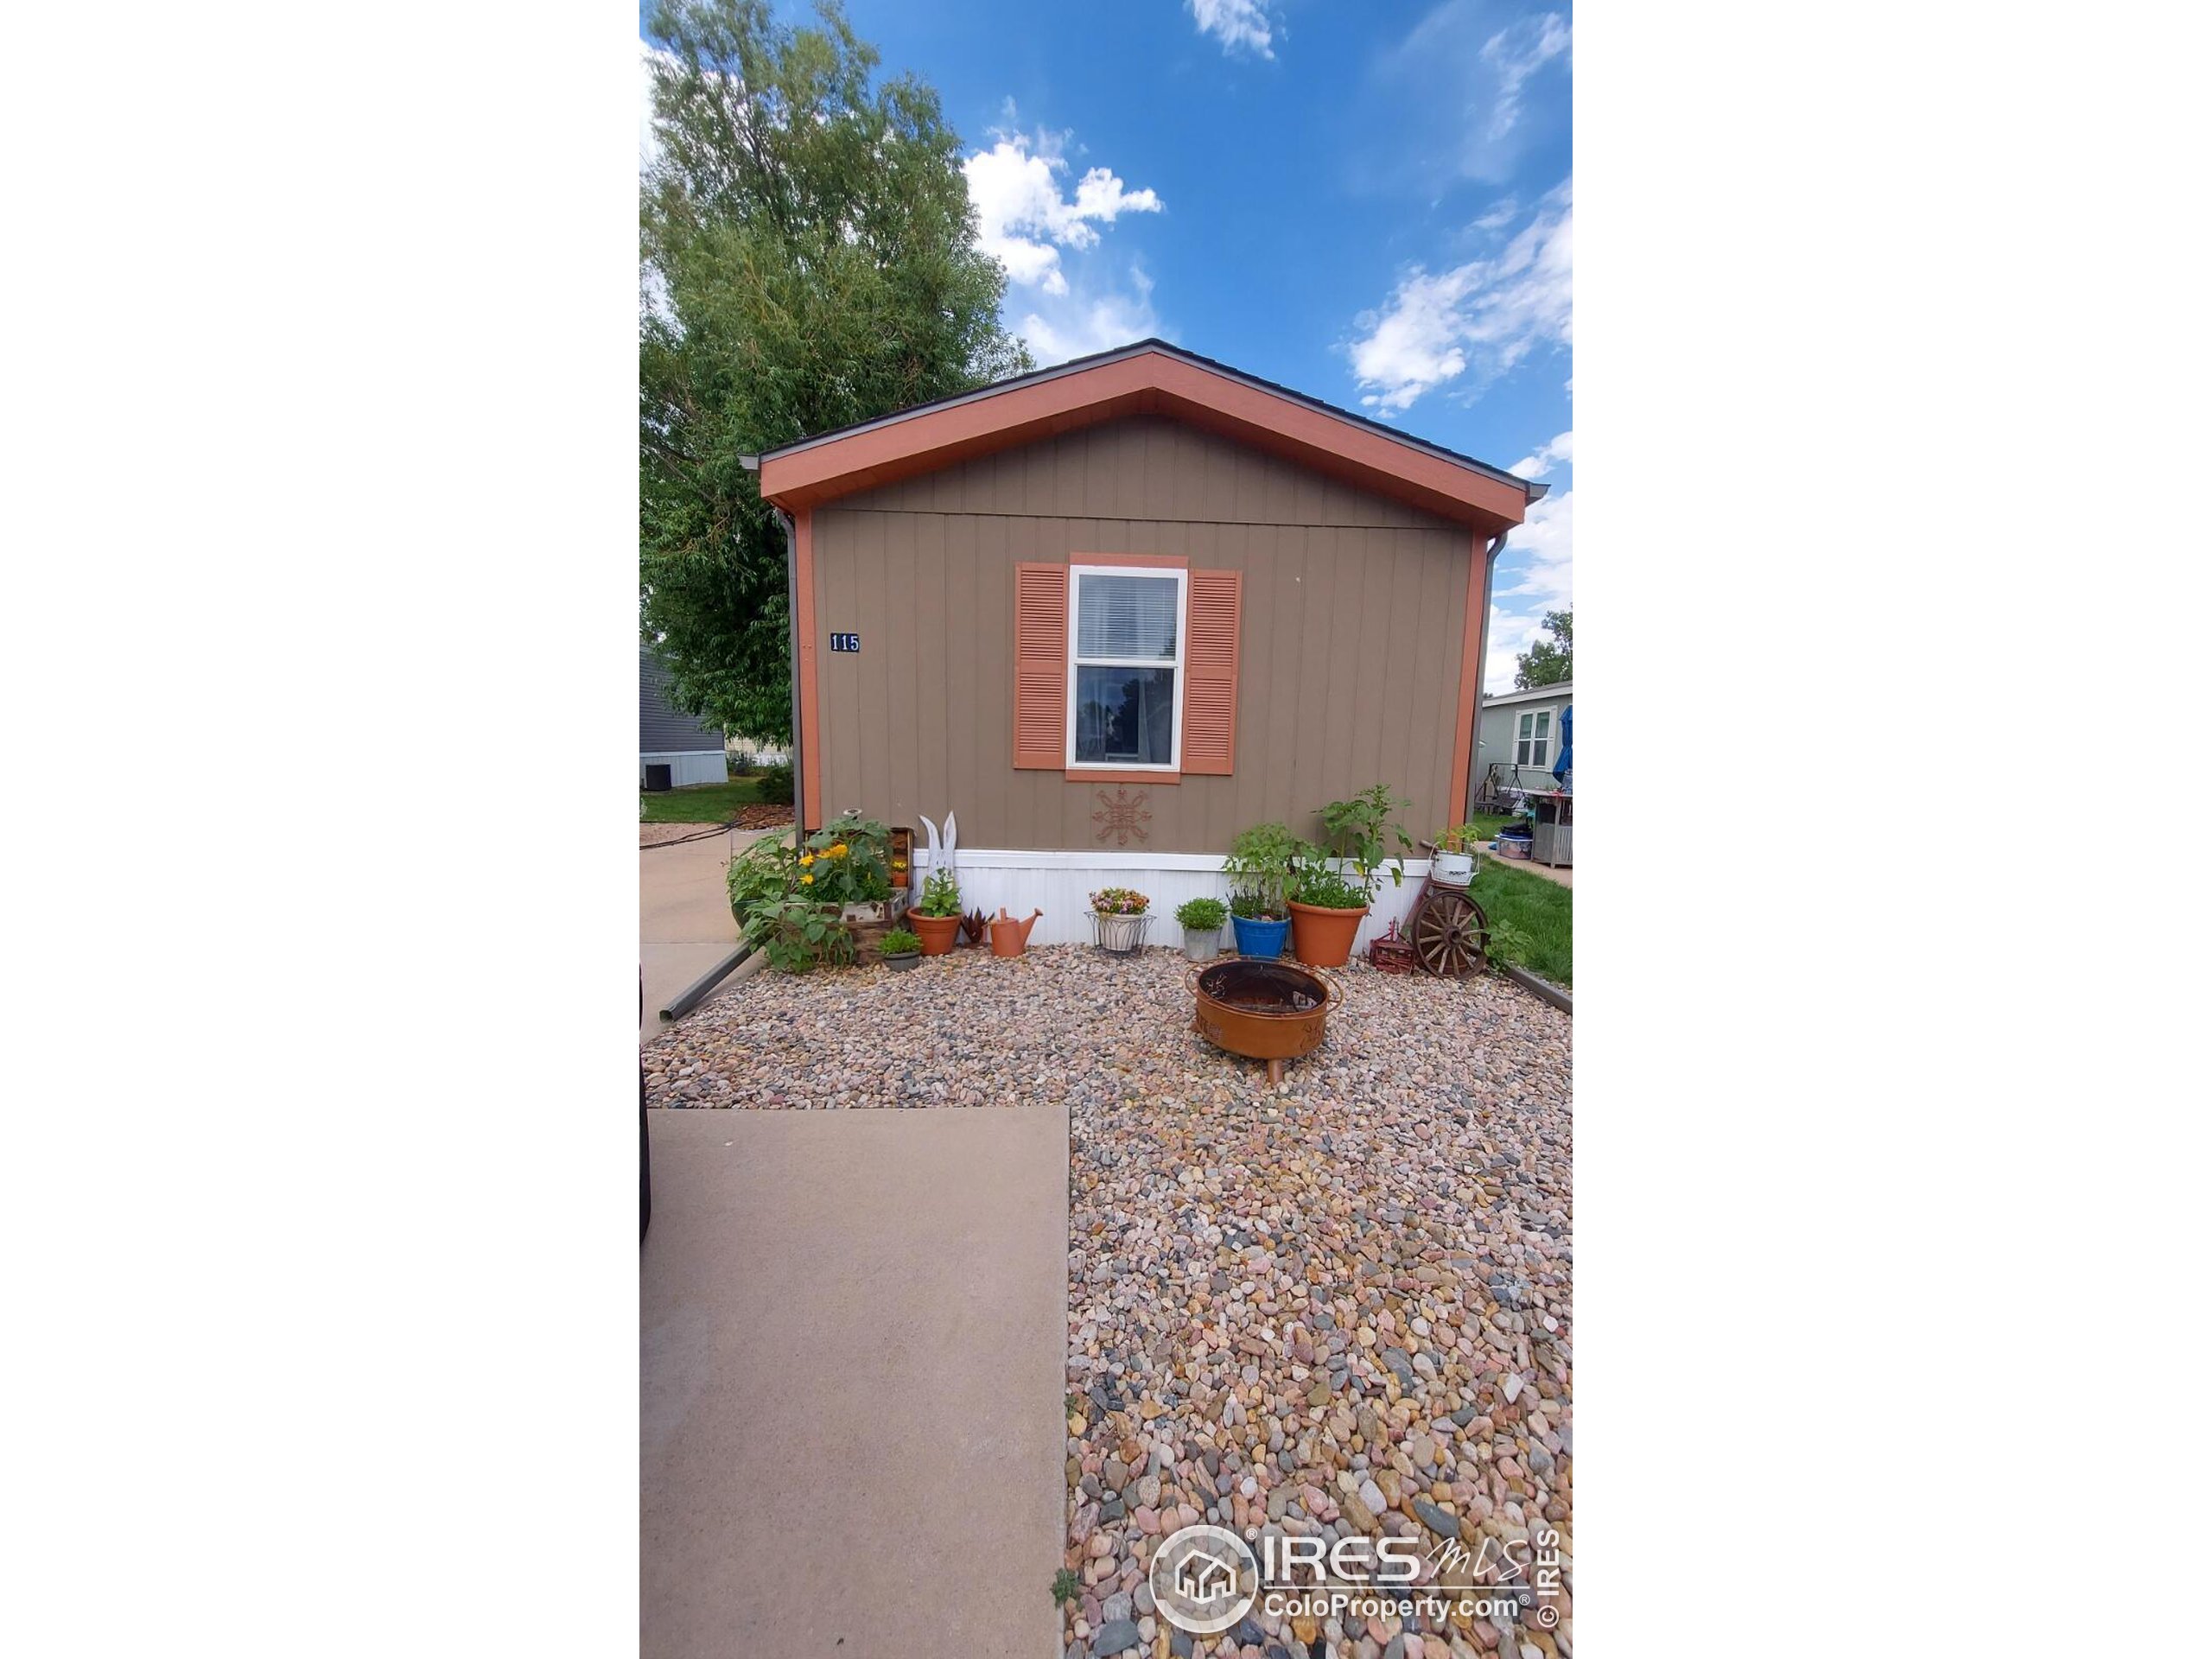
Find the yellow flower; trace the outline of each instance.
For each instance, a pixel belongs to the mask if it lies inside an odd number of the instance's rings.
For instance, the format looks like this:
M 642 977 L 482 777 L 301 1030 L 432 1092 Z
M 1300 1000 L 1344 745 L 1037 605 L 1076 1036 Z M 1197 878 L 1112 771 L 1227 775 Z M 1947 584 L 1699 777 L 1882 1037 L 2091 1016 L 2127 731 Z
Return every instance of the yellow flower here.
M 802 876 L 801 880 L 803 885 L 812 885 L 815 878 L 810 874 Z
M 830 849 L 831 853 L 837 857 L 842 858 L 849 855 L 849 847 L 844 843 L 841 842 L 834 845 Z
M 799 861 L 802 868 L 810 867 L 815 861 L 814 855 L 810 854 L 801 855 Z

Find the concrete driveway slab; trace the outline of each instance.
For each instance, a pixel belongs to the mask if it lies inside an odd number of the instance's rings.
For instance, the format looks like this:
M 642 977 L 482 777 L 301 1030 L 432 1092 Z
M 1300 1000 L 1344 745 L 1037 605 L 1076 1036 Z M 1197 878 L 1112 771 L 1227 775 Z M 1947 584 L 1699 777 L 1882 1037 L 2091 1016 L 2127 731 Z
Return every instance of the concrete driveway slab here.
M 724 1659 L 732 1655 L 947 1655 L 1039 1659 L 1058 1652 L 1051 1586 L 1062 1552 L 1068 1150 L 1065 1109 L 1040 1105 L 905 1112 L 652 1112 L 654 1209 L 641 1267 L 641 1650 L 645 1659 Z
M 735 948 L 739 938 L 728 903 L 724 871 L 733 854 L 765 835 L 788 834 L 788 830 L 736 830 L 639 851 L 640 967 L 644 976 L 645 1010 L 641 1037 L 665 1028 L 657 1012 Z

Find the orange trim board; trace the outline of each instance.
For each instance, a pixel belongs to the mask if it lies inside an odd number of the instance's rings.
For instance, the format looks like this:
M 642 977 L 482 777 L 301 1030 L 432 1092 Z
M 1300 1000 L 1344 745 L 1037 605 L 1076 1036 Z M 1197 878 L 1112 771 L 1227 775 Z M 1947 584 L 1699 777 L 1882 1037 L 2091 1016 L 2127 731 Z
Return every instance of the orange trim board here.
M 1066 561 L 1069 566 L 1123 566 L 1175 569 L 1188 569 L 1188 556 L 1131 553 L 1076 552 L 1069 555 Z
M 1117 416 L 1142 410 L 1184 419 L 1309 467 L 1491 531 L 1524 520 L 1528 490 L 1339 416 L 1153 349 L 1081 370 L 891 420 L 760 462 L 763 497 L 789 508 L 809 505 Z
M 800 804 L 799 836 L 821 825 L 820 725 L 819 684 L 816 631 L 817 613 L 811 508 L 802 507 L 794 512 L 798 616 L 799 633 L 799 736 L 803 778 L 803 798 Z

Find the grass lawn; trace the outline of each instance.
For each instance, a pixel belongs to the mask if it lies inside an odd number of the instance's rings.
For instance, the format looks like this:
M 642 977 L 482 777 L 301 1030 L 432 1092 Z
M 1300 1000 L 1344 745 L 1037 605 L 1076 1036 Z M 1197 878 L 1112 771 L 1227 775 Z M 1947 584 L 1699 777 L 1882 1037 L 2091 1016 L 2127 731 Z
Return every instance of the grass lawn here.
M 1476 825 L 1486 841 L 1495 836 L 1497 831 L 1513 820 L 1506 815 L 1485 814 L 1478 813 L 1466 821 Z M 1486 860 L 1489 855 L 1485 852 L 1484 855 Z
M 720 783 L 694 785 L 658 792 L 639 792 L 645 812 L 641 823 L 721 823 L 731 818 L 739 806 L 760 802 L 760 779 L 757 776 Z
M 1469 892 L 1494 925 L 1508 921 L 1527 937 L 1522 947 L 1497 953 L 1522 968 L 1564 988 L 1572 988 L 1573 890 L 1513 868 L 1510 864 L 1485 852 Z

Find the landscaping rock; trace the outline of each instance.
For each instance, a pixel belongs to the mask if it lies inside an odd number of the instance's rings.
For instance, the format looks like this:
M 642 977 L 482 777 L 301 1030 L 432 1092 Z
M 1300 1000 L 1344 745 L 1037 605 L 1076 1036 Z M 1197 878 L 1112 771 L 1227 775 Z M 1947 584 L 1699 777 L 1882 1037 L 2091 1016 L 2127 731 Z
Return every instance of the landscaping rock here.
M 1239 1532 L 1415 1532 L 1432 1551 L 1446 1538 L 1559 1529 L 1572 1618 L 1572 1020 L 1492 976 L 1456 982 L 1347 968 L 1325 1044 L 1268 1090 L 1263 1064 L 1223 1054 L 1194 1033 L 1180 951 L 1152 949 L 1124 960 L 1066 945 L 1005 960 L 963 950 L 896 977 L 880 967 L 754 978 L 654 1039 L 643 1052 L 655 1105 L 791 1110 L 1065 1103 L 1070 1120 L 1070 1188 L 1066 1558 L 1087 1587 L 1064 1611 L 1063 1643 L 1082 1653 L 1192 1654 L 1194 1643 L 1163 1621 L 1150 1639 L 1119 1610 L 1152 1616 L 1138 1589 L 1162 1535 L 1206 1518 Z M 1387 1619 L 1348 1639 L 1255 1630 L 1250 1645 L 1389 1650 Z M 1465 1640 L 1491 1651 L 1498 1634 L 1478 1622 Z

